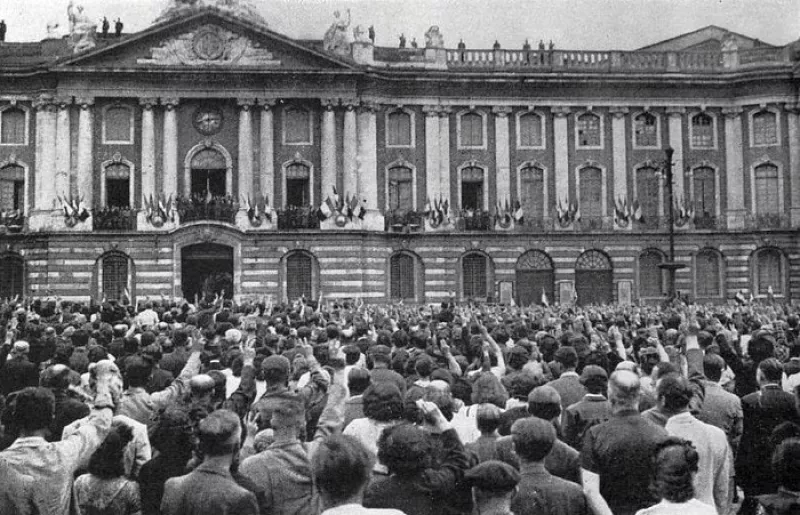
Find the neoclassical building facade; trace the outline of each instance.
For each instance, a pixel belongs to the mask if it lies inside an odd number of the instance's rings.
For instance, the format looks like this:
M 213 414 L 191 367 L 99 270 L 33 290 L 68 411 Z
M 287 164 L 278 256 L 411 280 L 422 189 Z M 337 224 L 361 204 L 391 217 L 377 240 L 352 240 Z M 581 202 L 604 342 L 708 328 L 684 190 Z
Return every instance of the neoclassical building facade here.
M 450 297 L 526 304 L 549 300 L 629 303 L 659 301 L 667 291 L 667 275 L 658 265 L 669 259 L 666 149 L 672 149 L 675 260 L 685 266 L 676 273 L 677 290 L 701 301 L 726 302 L 738 292 L 789 301 L 800 298 L 800 64 L 797 45 L 773 46 L 712 26 L 634 51 L 578 51 L 538 48 L 479 50 L 447 47 L 435 26 L 427 33 L 424 48 L 380 48 L 357 30 L 354 42 L 343 22 L 334 24 L 322 40 L 295 40 L 271 30 L 265 22 L 225 3 L 169 10 L 144 32 L 97 38 L 91 45 L 75 35 L 33 43 L 0 42 L 0 297 L 58 295 L 63 298 L 186 297 L 221 290 L 237 298 L 361 298 L 367 301 L 440 302 Z

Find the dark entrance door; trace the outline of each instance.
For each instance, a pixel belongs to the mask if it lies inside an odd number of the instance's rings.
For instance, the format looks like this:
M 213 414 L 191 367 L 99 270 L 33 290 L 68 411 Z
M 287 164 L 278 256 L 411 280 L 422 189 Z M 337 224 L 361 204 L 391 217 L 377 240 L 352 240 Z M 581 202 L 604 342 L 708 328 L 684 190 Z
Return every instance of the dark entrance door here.
M 576 262 L 575 279 L 575 288 L 579 304 L 583 305 L 592 304 L 607 304 L 613 302 L 613 269 L 610 259 L 602 252 L 595 250 L 589 250 L 582 254 Z
M 191 177 L 191 192 L 193 196 L 197 195 L 205 197 L 209 192 L 212 197 L 220 197 L 226 195 L 226 170 L 212 169 L 193 169 Z
M 193 302 L 196 296 L 200 298 L 207 296 L 213 297 L 224 292 L 225 298 L 233 298 L 233 248 L 223 245 L 206 243 L 187 246 L 182 251 L 182 286 L 184 298 Z
M 527 252 L 521 256 L 517 263 L 516 272 L 517 286 L 516 284 L 517 303 L 522 306 L 528 306 L 532 304 L 542 304 L 542 293 L 548 298 L 548 303 L 554 301 L 554 274 L 552 262 L 546 254 L 537 250 Z

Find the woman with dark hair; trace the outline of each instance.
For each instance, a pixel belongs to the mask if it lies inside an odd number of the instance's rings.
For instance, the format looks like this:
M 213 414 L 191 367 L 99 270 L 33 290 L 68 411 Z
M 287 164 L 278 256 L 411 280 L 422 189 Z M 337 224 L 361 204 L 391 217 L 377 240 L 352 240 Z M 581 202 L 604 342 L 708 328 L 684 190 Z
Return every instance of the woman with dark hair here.
M 758 496 L 759 508 L 759 515 L 792 515 L 800 513 L 800 438 L 787 438 L 778 445 L 772 457 L 772 467 L 775 478 L 780 486 L 776 493 Z
M 352 436 L 365 446 L 373 455 L 377 455 L 379 438 L 385 428 L 393 426 L 401 421 L 403 416 L 403 400 L 400 391 L 394 383 L 381 382 L 371 385 L 362 393 L 363 410 L 365 417 L 356 419 L 349 423 L 342 434 Z
M 691 442 L 675 437 L 669 437 L 656 447 L 653 457 L 651 488 L 652 493 L 662 500 L 658 504 L 638 511 L 635 515 L 716 515 L 716 509 L 694 498 L 694 488 L 693 483 L 694 475 L 698 471 L 699 455 Z
M 124 458 L 125 448 L 133 437 L 131 427 L 115 424 L 103 442 L 90 458 L 87 474 L 83 474 L 76 479 L 73 489 L 79 514 L 84 515 L 142 515 L 142 510 L 138 484 L 125 477 Z

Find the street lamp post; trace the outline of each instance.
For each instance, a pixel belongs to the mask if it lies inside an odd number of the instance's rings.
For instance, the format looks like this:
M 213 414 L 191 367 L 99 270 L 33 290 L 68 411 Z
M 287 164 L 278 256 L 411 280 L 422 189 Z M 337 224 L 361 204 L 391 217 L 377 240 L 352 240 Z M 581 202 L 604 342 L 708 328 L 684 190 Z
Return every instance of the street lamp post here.
M 674 299 L 676 295 L 675 282 L 675 276 L 676 270 L 684 268 L 686 265 L 675 262 L 674 224 L 673 176 L 672 161 L 674 152 L 674 148 L 668 147 L 665 150 L 666 157 L 665 166 L 665 177 L 667 192 L 668 216 L 669 260 L 658 265 L 662 269 L 667 270 L 668 274 L 668 296 L 670 300 Z

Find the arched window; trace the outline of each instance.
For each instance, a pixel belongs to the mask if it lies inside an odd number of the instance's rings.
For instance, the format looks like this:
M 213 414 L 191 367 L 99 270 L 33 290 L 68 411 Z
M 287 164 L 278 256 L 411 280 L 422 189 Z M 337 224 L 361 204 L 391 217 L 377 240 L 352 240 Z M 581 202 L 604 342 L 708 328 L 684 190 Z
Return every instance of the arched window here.
M 759 251 L 756 257 L 756 271 L 757 291 L 759 295 L 767 295 L 770 287 L 772 287 L 773 294 L 780 295 L 784 293 L 784 276 L 782 254 L 776 249 L 771 248 Z
M 196 153 L 191 160 L 191 175 L 190 190 L 192 195 L 200 195 L 205 196 L 209 194 L 214 197 L 223 196 L 227 194 L 227 162 L 224 155 L 218 150 L 211 148 L 207 148 Z
M 16 165 L 8 165 L 0 169 L 0 211 L 22 211 L 24 208 L 24 171 L 23 167 Z
M 26 111 L 20 108 L 14 107 L 10 107 L 0 112 L 0 144 L 9 145 L 26 145 Z
M 599 168 L 593 167 L 583 167 L 579 173 L 580 180 L 579 197 L 579 207 L 581 212 L 581 216 L 589 219 L 603 217 L 602 204 L 602 172 Z
M 634 119 L 634 127 L 635 145 L 638 147 L 658 147 L 658 118 L 654 115 L 650 113 L 643 113 L 638 115 Z
M 635 177 L 636 183 L 637 199 L 640 204 L 644 223 L 650 225 L 657 225 L 661 207 L 661 183 L 660 178 L 655 168 L 648 166 L 637 168 Z
M 695 211 L 695 216 L 700 217 L 712 217 L 716 215 L 716 189 L 715 170 L 709 167 L 700 167 L 693 170 L 693 180 Z
M 779 214 L 781 205 L 782 205 L 779 193 L 779 172 L 778 167 L 770 163 L 766 163 L 760 165 L 755 168 L 755 202 L 754 211 L 758 214 Z
M 309 166 L 300 162 L 294 162 L 287 165 L 285 169 L 286 185 L 286 207 L 307 207 L 311 204 L 310 187 L 311 176 Z
M 664 258 L 661 252 L 654 250 L 648 250 L 639 255 L 639 296 L 645 298 L 659 298 L 663 296 L 665 289 L 665 284 L 664 271 L 657 266 L 663 262 Z
M 407 112 L 401 109 L 397 109 L 389 113 L 387 117 L 387 146 L 404 147 L 408 147 L 413 146 L 412 121 L 411 115 Z
M 488 297 L 487 279 L 487 273 L 488 261 L 485 255 L 476 253 L 472 253 L 462 257 L 462 274 L 463 298 L 484 298 Z
M 484 177 L 484 169 L 476 166 L 469 166 L 461 169 L 461 208 L 467 210 L 483 210 L 483 199 L 484 193 L 483 189 Z
M 601 121 L 600 116 L 592 113 L 585 113 L 577 117 L 577 134 L 578 138 L 577 145 L 580 147 L 602 147 L 601 126 Z
M 313 258 L 309 255 L 303 252 L 294 252 L 286 258 L 286 288 L 287 300 L 294 301 L 302 297 L 309 299 L 313 299 Z
M 8 254 L 0 258 L 0 299 L 11 298 L 19 295 L 21 299 L 24 295 L 24 262 L 21 256 L 12 254 Z
M 460 146 L 465 147 L 484 147 L 483 118 L 479 113 L 472 112 L 461 115 L 460 120 Z
M 691 118 L 691 146 L 694 148 L 713 148 L 715 145 L 714 130 L 714 121 L 712 117 L 705 113 L 699 113 Z
M 578 297 L 578 303 L 583 305 L 590 304 L 607 304 L 613 302 L 613 269 L 610 259 L 602 251 L 592 249 L 585 252 L 578 257 L 575 266 L 575 291 Z
M 129 284 L 129 258 L 124 254 L 117 252 L 112 252 L 102 256 L 102 268 L 101 295 L 108 300 L 117 300 L 122 297 Z
M 416 278 L 415 269 L 414 258 L 410 255 L 402 253 L 397 253 L 390 258 L 390 295 L 391 299 L 400 300 L 415 300 L 416 296 L 415 289 Z
M 554 269 L 552 261 L 546 253 L 538 250 L 531 250 L 522 255 L 519 259 L 516 266 L 516 284 L 517 302 L 522 306 L 528 306 L 534 303 L 538 304 L 542 303 L 542 293 L 550 303 L 554 301 Z
M 535 148 L 539 148 L 543 146 L 543 131 L 542 133 L 543 118 L 539 115 L 535 113 L 525 113 L 518 117 L 519 147 Z
M 106 202 L 106 207 L 113 207 L 126 208 L 130 207 L 130 169 L 125 163 L 114 163 L 106 167 L 105 172 Z
M 543 169 L 532 164 L 530 164 L 520 169 L 520 189 L 519 196 L 524 212 L 525 218 L 532 219 L 541 219 L 544 215 L 546 207 L 544 203 L 545 192 L 544 171 Z
M 699 252 L 695 259 L 695 273 L 696 297 L 700 298 L 705 297 L 722 297 L 721 267 L 719 254 L 715 251 L 710 249 L 706 249 Z
M 123 106 L 113 106 L 108 108 L 104 111 L 103 128 L 103 139 L 104 143 L 125 144 L 129 144 L 133 143 L 133 112 L 130 108 Z
M 396 166 L 389 169 L 388 186 L 388 206 L 391 211 L 396 212 L 407 212 L 413 209 L 413 170 L 404 166 Z
M 289 107 L 283 111 L 284 117 L 284 144 L 290 144 L 294 145 L 305 144 L 312 144 L 311 116 L 308 110 L 294 107 Z
M 778 133 L 777 116 L 775 112 L 764 110 L 757 113 L 752 116 L 752 127 L 753 145 L 758 146 L 764 146 L 777 145 L 778 141 Z

